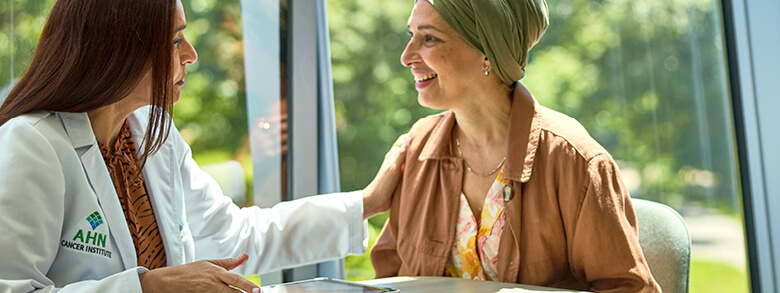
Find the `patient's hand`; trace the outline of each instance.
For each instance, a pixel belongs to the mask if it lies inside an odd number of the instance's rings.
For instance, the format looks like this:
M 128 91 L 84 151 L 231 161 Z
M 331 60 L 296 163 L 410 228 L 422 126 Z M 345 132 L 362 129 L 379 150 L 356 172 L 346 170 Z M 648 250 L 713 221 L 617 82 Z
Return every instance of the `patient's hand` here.
M 366 219 L 383 212 L 390 208 L 393 193 L 402 174 L 407 150 L 410 142 L 408 135 L 406 134 L 400 136 L 386 155 L 382 165 L 374 180 L 363 190 L 363 195 L 364 211 L 363 218 Z

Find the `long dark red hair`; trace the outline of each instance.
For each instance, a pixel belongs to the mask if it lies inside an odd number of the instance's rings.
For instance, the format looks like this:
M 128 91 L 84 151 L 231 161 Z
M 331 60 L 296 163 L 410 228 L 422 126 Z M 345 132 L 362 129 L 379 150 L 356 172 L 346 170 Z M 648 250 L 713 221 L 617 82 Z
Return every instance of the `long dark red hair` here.
M 68 112 L 86 112 L 115 103 L 128 96 L 150 69 L 152 75 L 150 104 L 154 106 L 149 117 L 149 126 L 145 134 L 143 151 L 140 162 L 145 162 L 147 157 L 157 151 L 167 138 L 170 128 L 169 118 L 165 116 L 172 104 L 172 67 L 174 22 L 177 0 L 57 0 L 49 15 L 30 65 L 0 108 L 0 127 L 12 118 L 23 114 L 41 110 Z

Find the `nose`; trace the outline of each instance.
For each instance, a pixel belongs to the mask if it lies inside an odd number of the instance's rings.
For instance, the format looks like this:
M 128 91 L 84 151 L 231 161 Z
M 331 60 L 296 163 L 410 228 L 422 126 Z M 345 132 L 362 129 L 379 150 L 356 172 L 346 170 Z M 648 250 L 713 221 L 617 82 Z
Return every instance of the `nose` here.
M 198 56 L 197 52 L 194 47 L 189 41 L 185 39 L 183 43 L 184 43 L 183 50 L 180 50 L 181 54 L 180 59 L 183 65 L 189 65 L 194 63 L 198 61 Z
M 418 46 L 415 41 L 414 37 L 411 38 L 401 56 L 400 60 L 403 66 L 407 67 L 411 67 L 415 63 L 422 61 L 418 51 Z

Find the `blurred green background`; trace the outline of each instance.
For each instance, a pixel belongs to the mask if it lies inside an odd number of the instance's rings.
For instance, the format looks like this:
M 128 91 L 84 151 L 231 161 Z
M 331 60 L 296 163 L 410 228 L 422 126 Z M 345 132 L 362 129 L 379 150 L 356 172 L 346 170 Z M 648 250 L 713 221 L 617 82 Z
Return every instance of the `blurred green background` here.
M 542 104 L 578 119 L 617 160 L 632 196 L 663 202 L 680 211 L 689 226 L 693 240 L 691 292 L 748 292 L 741 197 L 737 179 L 732 116 L 719 2 L 708 0 L 549 0 L 551 26 L 532 52 L 524 83 Z M 400 56 L 408 39 L 406 23 L 414 1 L 381 1 L 327 0 L 330 29 L 341 185 L 343 190 L 361 189 L 370 182 L 393 141 L 420 118 L 435 112 L 418 105 L 411 73 L 399 63 Z M 188 21 L 185 34 L 199 52 L 199 62 L 189 68 L 188 82 L 174 111 L 174 120 L 192 149 L 201 166 L 235 159 L 244 166 L 247 190 L 252 191 L 251 157 L 248 146 L 240 0 L 183 0 Z M 5 86 L 25 71 L 53 0 L 3 0 L 0 4 L 0 85 Z M 374 277 L 368 255 L 347 257 L 348 280 L 362 280 Z M 370 244 L 374 242 L 388 214 L 370 219 Z

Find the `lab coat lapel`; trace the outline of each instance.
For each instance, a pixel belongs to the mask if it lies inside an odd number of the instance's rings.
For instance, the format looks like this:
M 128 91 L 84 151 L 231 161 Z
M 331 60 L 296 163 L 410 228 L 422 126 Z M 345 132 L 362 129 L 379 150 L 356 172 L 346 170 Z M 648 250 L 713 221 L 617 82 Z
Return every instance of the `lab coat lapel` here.
M 94 192 L 103 211 L 103 215 L 111 231 L 111 236 L 117 245 L 125 269 L 129 269 L 137 266 L 137 257 L 135 253 L 135 249 L 126 220 L 111 179 L 93 133 L 89 119 L 86 113 L 70 113 L 58 112 L 59 116 L 75 150 L 78 153 L 89 183 Z
M 184 264 L 186 260 L 181 240 L 182 225 L 180 215 L 183 208 L 182 203 L 174 200 L 176 193 L 174 189 L 175 175 L 175 159 L 172 155 L 171 143 L 164 143 L 159 151 L 148 158 L 142 172 L 147 193 L 150 199 L 160 233 L 162 237 L 166 253 L 168 265 Z M 145 140 L 143 141 L 148 122 L 148 115 L 149 107 L 144 107 L 131 114 L 127 120 L 130 127 L 133 140 L 140 156 L 144 149 Z

